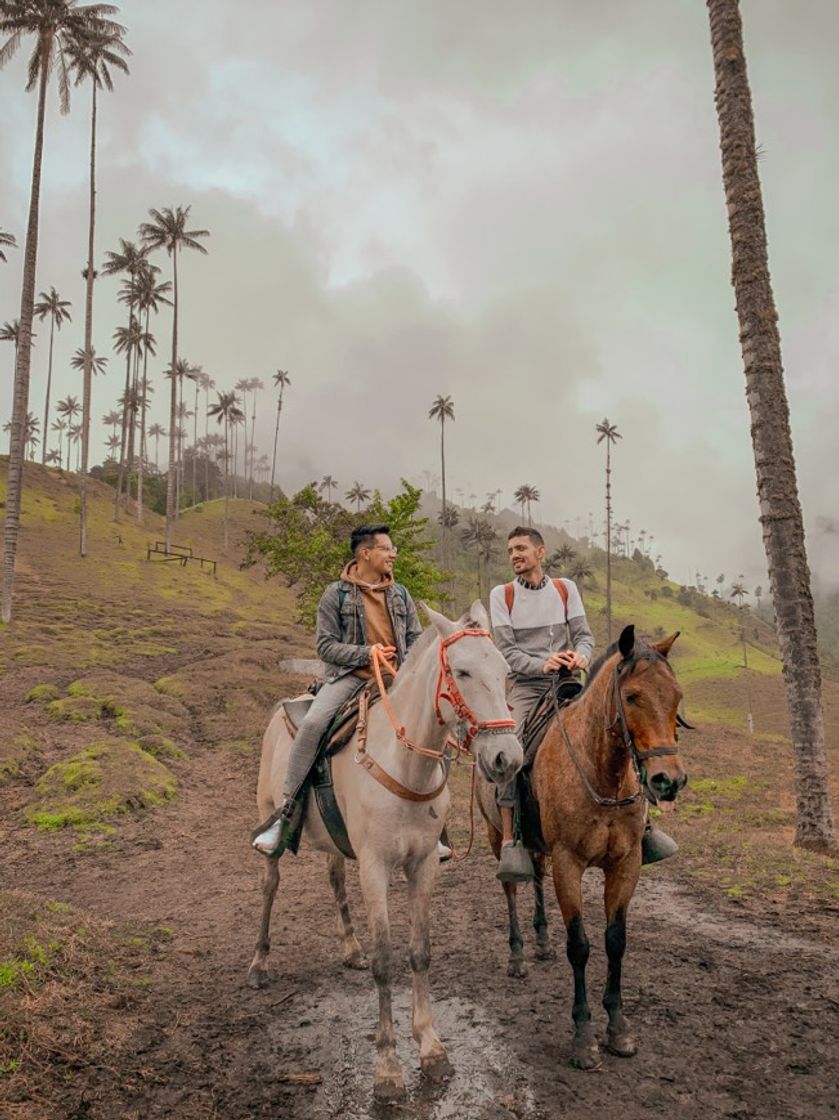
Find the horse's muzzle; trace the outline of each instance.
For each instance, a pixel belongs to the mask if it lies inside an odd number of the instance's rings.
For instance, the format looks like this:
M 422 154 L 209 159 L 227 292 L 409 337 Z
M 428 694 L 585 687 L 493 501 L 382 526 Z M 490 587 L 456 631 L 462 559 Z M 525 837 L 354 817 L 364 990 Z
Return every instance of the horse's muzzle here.
M 523 752 L 518 738 L 512 734 L 488 738 L 479 745 L 477 762 L 486 780 L 503 786 L 512 779 L 522 766 L 523 760 Z
M 652 793 L 658 801 L 674 801 L 681 790 L 687 783 L 688 775 L 680 770 L 675 778 L 664 772 L 659 772 L 648 779 L 648 784 Z

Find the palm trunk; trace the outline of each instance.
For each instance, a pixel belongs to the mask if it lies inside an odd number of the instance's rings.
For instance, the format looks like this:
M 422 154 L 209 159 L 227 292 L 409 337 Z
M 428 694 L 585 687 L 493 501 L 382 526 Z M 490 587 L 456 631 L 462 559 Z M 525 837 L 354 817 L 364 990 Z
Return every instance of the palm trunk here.
M 126 368 L 121 427 L 120 455 L 114 506 L 114 521 L 118 522 L 120 502 L 124 477 L 128 427 L 130 414 L 131 357 L 132 353 L 130 343 L 126 353 Z M 130 333 L 133 317 L 133 302 L 130 302 L 129 309 L 128 329 Z
M 798 492 L 776 312 L 769 273 L 764 214 L 758 171 L 750 88 L 746 68 L 738 3 L 734 0 L 707 0 L 713 49 L 722 167 L 732 252 L 732 273 L 751 424 L 761 522 L 789 709 L 797 795 L 796 845 L 820 851 L 835 851 L 836 844 L 829 790 L 821 699 L 821 680 L 810 578 Z
M 177 354 L 178 300 L 177 265 L 177 244 L 172 250 L 173 262 L 173 316 L 171 372 L 170 417 L 168 464 L 166 503 L 165 550 L 168 551 L 171 543 L 172 525 L 174 514 L 176 441 L 177 439 L 177 378 L 176 374 Z
M 22 287 L 19 340 L 17 350 L 7 483 L 7 493 L 4 529 L 3 584 L 0 618 L 6 623 L 11 622 L 16 553 L 19 531 L 23 476 L 25 428 L 28 405 L 38 243 L 39 207 L 48 63 L 51 41 L 46 36 L 41 47 L 40 73 L 35 144 Z
M 138 525 L 143 523 L 143 488 L 145 460 L 147 456 L 146 445 L 147 378 L 148 356 L 148 345 L 144 348 L 143 369 L 140 408 L 140 435 L 137 480 L 137 505 L 136 516 Z M 150 308 L 146 308 L 145 333 L 148 337 L 150 318 Z
M 192 487 L 191 504 L 195 505 L 197 502 L 196 490 L 197 454 L 198 407 L 200 385 L 196 378 L 195 387 L 194 424 L 193 458 L 192 467 Z
M 229 499 L 229 465 L 230 459 L 228 451 L 228 442 L 229 424 L 226 416 L 225 418 L 224 425 L 225 453 L 225 487 L 224 510 L 224 551 L 227 552 L 228 546 L 228 521 Z
M 209 501 L 209 459 L 210 455 L 209 432 L 209 382 L 205 380 L 205 450 L 204 481 L 204 500 Z
M 606 440 L 607 459 L 606 474 L 606 553 L 607 575 L 606 606 L 607 632 L 607 644 L 611 644 L 612 638 L 612 609 L 611 586 L 611 501 L 610 478 L 611 473 L 610 458 L 610 439 L 607 433 Z
M 133 371 L 131 381 L 127 459 L 126 484 L 126 496 L 130 504 L 131 494 L 131 476 L 135 466 L 136 450 L 137 420 L 139 389 L 139 377 L 140 345 L 139 340 L 134 352 Z M 139 307 L 138 309 L 137 330 L 139 335 Z
M 92 382 L 92 334 L 94 266 L 95 212 L 95 177 L 96 103 L 97 80 L 95 75 L 91 77 L 92 93 L 91 135 L 90 146 L 89 223 L 88 256 L 86 281 L 82 421 L 82 456 L 80 482 L 80 501 L 79 542 L 80 556 L 84 558 L 87 554 L 87 477 L 89 458 Z
M 253 499 L 254 470 L 255 454 L 255 432 L 256 410 L 256 391 L 254 388 L 252 396 L 252 418 L 251 441 L 250 481 L 249 482 L 249 500 Z
M 281 385 L 278 401 L 277 414 L 273 450 L 271 479 L 270 486 L 269 502 L 273 501 L 275 481 L 276 458 L 277 452 L 278 436 L 282 404 L 283 388 Z
M 53 351 L 55 320 L 54 313 L 51 317 L 51 323 L 48 366 L 48 377 L 46 391 L 44 421 L 44 440 L 42 450 L 42 465 L 46 464 L 47 444 L 47 439 L 49 416 L 49 407 L 51 391 L 51 380 L 53 364 Z
M 179 374 L 178 381 L 178 415 L 176 481 L 175 508 L 175 521 L 179 520 L 181 500 L 182 462 L 183 446 L 183 440 L 181 420 L 183 417 L 183 380 Z

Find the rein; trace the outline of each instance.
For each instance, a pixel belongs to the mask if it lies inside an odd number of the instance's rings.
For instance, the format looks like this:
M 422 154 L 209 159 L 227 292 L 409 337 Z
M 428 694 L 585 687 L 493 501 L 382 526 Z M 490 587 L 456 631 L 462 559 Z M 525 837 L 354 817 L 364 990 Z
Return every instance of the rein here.
M 468 725 L 460 741 L 448 737 L 442 750 L 425 747 L 409 738 L 404 725 L 400 723 L 386 690 L 383 670 L 395 678 L 396 670 L 379 649 L 374 647 L 372 661 L 374 677 L 387 715 L 397 739 L 406 749 L 437 761 L 441 767 L 442 777 L 438 786 L 428 793 L 419 793 L 405 786 L 386 772 L 367 752 L 367 718 L 369 706 L 369 693 L 366 689 L 359 699 L 358 746 L 355 761 L 361 765 L 381 784 L 391 792 L 403 799 L 416 802 L 432 801 L 444 790 L 447 781 L 446 748 L 451 745 L 465 754 L 469 754 L 472 742 L 480 734 L 500 734 L 516 726 L 512 719 L 479 721 L 463 698 L 454 679 L 446 652 L 447 648 L 464 637 L 492 638 L 488 631 L 472 628 L 464 628 L 441 640 L 439 650 L 439 666 L 435 696 L 435 712 L 440 726 L 446 726 L 440 708 L 441 701 L 446 700 L 451 706 L 461 722 Z
M 619 661 L 615 666 L 612 685 L 615 717 L 606 727 L 612 735 L 620 738 L 630 757 L 638 787 L 635 793 L 623 798 L 604 797 L 596 791 L 587 777 L 560 715 L 561 711 L 555 691 L 551 690 L 555 713 L 566 747 L 583 785 L 592 800 L 600 807 L 617 809 L 629 807 L 644 797 L 648 788 L 644 779 L 642 763 L 652 757 L 674 756 L 679 752 L 676 746 L 664 746 L 641 750 L 637 747 L 627 722 L 620 689 L 621 667 L 627 662 Z

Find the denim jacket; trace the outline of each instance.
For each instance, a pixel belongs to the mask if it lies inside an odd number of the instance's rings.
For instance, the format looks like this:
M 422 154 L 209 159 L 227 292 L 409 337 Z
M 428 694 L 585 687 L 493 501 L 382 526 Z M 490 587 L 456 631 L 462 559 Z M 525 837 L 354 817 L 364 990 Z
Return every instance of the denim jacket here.
M 324 665 L 326 682 L 333 681 L 369 665 L 370 647 L 367 642 L 363 602 L 358 586 L 351 581 L 340 579 L 327 586 L 320 600 L 317 614 L 316 641 L 317 653 Z M 397 660 L 397 666 L 401 666 L 411 646 L 422 632 L 415 605 L 406 589 L 395 583 L 386 588 L 385 597 L 394 632 Z

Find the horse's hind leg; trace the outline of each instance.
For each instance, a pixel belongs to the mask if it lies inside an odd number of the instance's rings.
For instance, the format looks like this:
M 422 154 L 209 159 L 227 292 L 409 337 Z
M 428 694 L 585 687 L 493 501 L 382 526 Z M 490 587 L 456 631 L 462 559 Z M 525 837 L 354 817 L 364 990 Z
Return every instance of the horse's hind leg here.
M 261 925 L 253 959 L 248 972 L 248 984 L 255 989 L 263 987 L 268 983 L 267 960 L 270 949 L 270 924 L 272 908 L 279 884 L 279 873 L 278 860 L 265 858 L 262 873 L 263 908 Z
M 569 962 L 572 966 L 574 981 L 574 1002 L 572 1012 L 574 1027 L 571 1064 L 581 1069 L 592 1070 L 600 1067 L 601 1059 L 598 1045 L 591 1022 L 591 1014 L 587 997 L 585 973 L 589 955 L 589 943 L 582 919 L 582 866 L 561 847 L 556 846 L 552 853 L 552 869 L 557 898 L 566 927 L 567 937 L 566 949 Z
M 343 962 L 345 967 L 353 969 L 366 969 L 368 964 L 354 931 L 347 899 L 346 888 L 345 859 L 342 855 L 328 855 L 329 877 L 337 905 L 339 921 L 338 926 L 343 948 Z
M 368 920 L 372 940 L 371 965 L 379 996 L 379 1021 L 375 1039 L 377 1054 L 374 1077 L 374 1096 L 381 1100 L 395 1100 L 404 1098 L 406 1093 L 403 1075 L 396 1051 L 392 1014 L 391 980 L 393 967 L 387 901 L 390 871 L 381 861 L 375 861 L 360 857 L 360 874 L 361 886 L 368 914 Z
M 445 1048 L 434 1030 L 429 991 L 428 974 L 431 952 L 429 925 L 430 898 L 438 867 L 437 853 L 435 849 L 427 858 L 407 869 L 411 929 L 409 949 L 412 974 L 413 1000 L 412 1033 L 419 1047 L 422 1072 L 434 1080 L 441 1080 L 449 1076 L 452 1071 Z
M 603 999 L 603 1005 L 609 1016 L 606 1047 L 610 1052 L 622 1057 L 630 1057 L 636 1053 L 637 1048 L 622 1010 L 621 975 L 626 942 L 626 914 L 640 874 L 640 854 L 635 852 L 633 866 L 628 866 L 628 859 L 617 867 L 608 869 L 605 878 L 605 905 L 607 921 L 605 944 L 608 961 L 607 976 Z
M 531 852 L 534 869 L 534 880 L 535 906 L 533 922 L 537 944 L 535 955 L 537 960 L 554 960 L 557 952 L 550 942 L 544 897 L 545 854 L 538 852 Z

